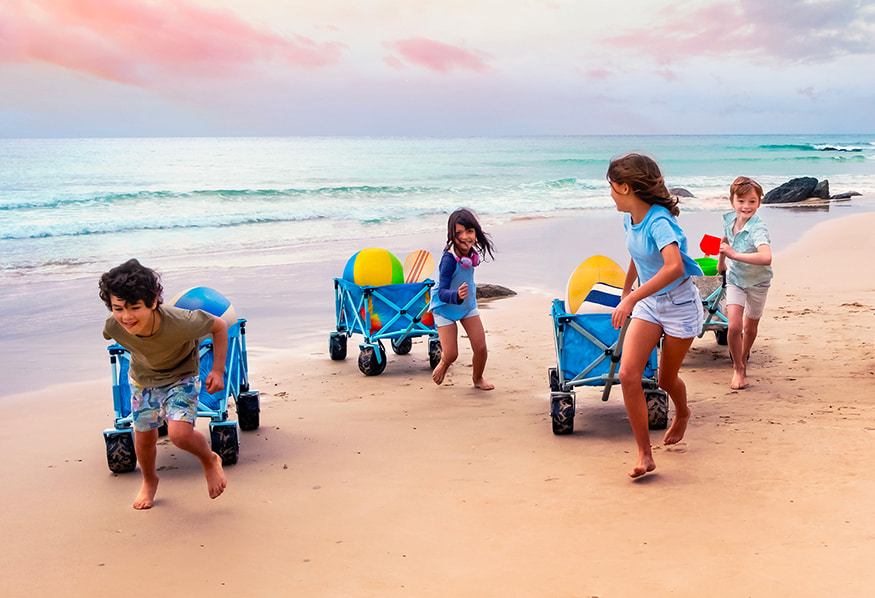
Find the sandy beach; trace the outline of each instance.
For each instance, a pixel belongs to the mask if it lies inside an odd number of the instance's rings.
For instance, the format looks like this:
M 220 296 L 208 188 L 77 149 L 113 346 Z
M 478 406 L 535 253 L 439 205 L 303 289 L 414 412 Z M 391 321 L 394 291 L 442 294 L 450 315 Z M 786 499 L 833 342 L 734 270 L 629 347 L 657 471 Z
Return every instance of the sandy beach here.
M 247 596 L 421 596 L 780 597 L 870 594 L 875 577 L 871 567 L 875 481 L 866 468 L 875 437 L 875 268 L 867 258 L 875 251 L 875 212 L 825 218 L 795 241 L 788 229 L 775 230 L 774 280 L 751 359 L 748 390 L 731 391 L 729 352 L 709 333 L 696 341 L 681 371 L 689 389 L 693 418 L 683 443 L 663 449 L 661 431 L 653 431 L 657 471 L 635 482 L 626 477 L 636 453 L 618 386 L 604 404 L 599 389 L 578 390 L 574 435 L 556 437 L 551 432 L 547 368 L 555 364 L 549 307 L 571 269 L 595 248 L 627 265 L 616 214 L 584 239 L 556 235 L 568 222 L 519 221 L 503 226 L 496 242 L 509 250 L 478 273 L 478 281 L 510 285 L 519 295 L 481 304 L 490 353 L 486 374 L 497 389 L 482 393 L 470 385 L 470 348 L 462 341 L 460 358 L 440 388 L 431 382 L 425 343 L 416 340 L 409 356 L 392 355 L 383 375 L 364 378 L 356 366 L 355 337 L 346 362 L 329 360 L 327 334 L 333 326 L 330 278 L 351 252 L 342 245 L 331 263 L 253 273 L 217 268 L 216 285 L 239 289 L 234 304 L 248 308 L 252 386 L 261 392 L 261 428 L 241 435 L 240 463 L 226 468 L 228 489 L 211 502 L 197 460 L 162 440 L 158 457 L 161 481 L 154 509 L 139 513 L 130 507 L 141 482 L 139 472 L 114 476 L 107 469 L 101 429 L 111 425 L 108 363 L 99 330 L 106 311 L 96 298 L 96 280 L 85 287 L 74 281 L 38 293 L 25 312 L 35 315 L 57 295 L 69 296 L 75 323 L 60 330 L 43 358 L 54 363 L 75 353 L 70 368 L 32 381 L 32 388 L 0 397 L 8 419 L 2 436 L 1 587 L 2 596 L 176 595 Z M 714 230 L 713 215 L 694 214 L 684 224 L 691 242 Z M 306 308 L 284 320 L 290 288 Z M 188 274 L 180 269 L 165 277 L 169 289 Z M 15 327 L 6 338 L 25 343 L 26 331 Z M 317 275 L 327 280 L 326 289 L 308 286 Z M 7 294 L 0 307 L 21 300 Z

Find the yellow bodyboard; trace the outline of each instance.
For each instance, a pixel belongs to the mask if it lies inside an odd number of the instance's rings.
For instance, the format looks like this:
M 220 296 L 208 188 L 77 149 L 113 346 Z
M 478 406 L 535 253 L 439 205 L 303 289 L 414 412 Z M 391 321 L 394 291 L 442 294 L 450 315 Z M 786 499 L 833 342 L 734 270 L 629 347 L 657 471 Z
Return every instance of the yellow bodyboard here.
M 625 283 L 626 273 L 617 263 L 605 256 L 596 255 L 587 259 L 578 266 L 568 280 L 566 292 L 566 312 L 576 314 L 595 284 L 601 283 L 622 289 Z
M 435 268 L 435 262 L 431 254 L 425 250 L 419 250 L 413 252 L 406 257 L 403 266 L 405 283 L 419 283 L 423 282 L 431 276 Z

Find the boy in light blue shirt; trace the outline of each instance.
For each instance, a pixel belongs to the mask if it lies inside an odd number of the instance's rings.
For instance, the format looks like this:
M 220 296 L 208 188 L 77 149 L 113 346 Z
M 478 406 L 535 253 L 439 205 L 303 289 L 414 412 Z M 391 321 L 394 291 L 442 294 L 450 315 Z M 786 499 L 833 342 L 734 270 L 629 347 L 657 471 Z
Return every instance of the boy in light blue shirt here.
M 738 390 L 746 388 L 746 370 L 751 348 L 757 335 L 759 321 L 763 313 L 765 302 L 772 277 L 770 239 L 766 225 L 756 213 L 761 204 L 763 193 L 762 187 L 755 181 L 747 177 L 738 177 L 730 186 L 730 201 L 735 211 L 724 214 L 724 236 L 722 240 L 718 262 L 718 271 L 727 273 L 726 295 L 728 326 L 728 343 L 733 364 L 733 375 L 730 387 Z

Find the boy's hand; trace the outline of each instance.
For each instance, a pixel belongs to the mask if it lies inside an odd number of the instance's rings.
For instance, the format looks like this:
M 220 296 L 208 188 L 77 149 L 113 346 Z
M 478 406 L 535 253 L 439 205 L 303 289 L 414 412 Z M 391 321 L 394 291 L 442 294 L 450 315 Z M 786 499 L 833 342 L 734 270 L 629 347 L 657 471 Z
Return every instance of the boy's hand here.
M 732 248 L 730 244 L 725 241 L 721 243 L 719 252 L 721 256 L 729 257 L 730 259 L 734 259 L 735 255 L 735 251 Z
M 459 299 L 463 301 L 467 298 L 468 294 L 468 287 L 467 283 L 462 283 L 459 288 L 458 291 L 458 295 Z
M 208 393 L 212 394 L 220 391 L 224 389 L 224 385 L 223 374 L 212 370 L 208 375 L 205 382 L 205 388 Z

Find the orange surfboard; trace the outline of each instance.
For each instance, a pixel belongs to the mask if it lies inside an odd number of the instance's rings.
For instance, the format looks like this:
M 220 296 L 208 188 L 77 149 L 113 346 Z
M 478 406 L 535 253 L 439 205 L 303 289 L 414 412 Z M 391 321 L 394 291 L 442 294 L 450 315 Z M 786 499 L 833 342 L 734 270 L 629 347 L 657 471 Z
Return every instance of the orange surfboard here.
M 417 250 L 408 255 L 404 262 L 403 268 L 405 273 L 404 280 L 405 283 L 420 283 L 425 281 L 433 274 L 435 267 L 435 263 L 431 254 L 425 250 Z

